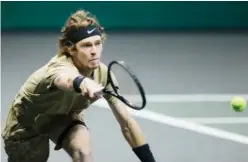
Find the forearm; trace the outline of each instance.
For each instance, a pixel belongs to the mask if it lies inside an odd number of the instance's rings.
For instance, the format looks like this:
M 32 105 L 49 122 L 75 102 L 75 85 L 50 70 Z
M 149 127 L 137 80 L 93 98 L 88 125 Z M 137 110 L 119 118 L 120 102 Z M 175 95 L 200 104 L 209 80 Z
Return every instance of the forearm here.
M 127 121 L 127 125 L 124 127 L 122 129 L 123 134 L 126 139 L 134 152 L 136 155 L 141 161 L 142 162 L 155 162 L 155 160 L 148 144 L 145 139 L 144 135 L 142 132 L 140 127 L 135 120 L 131 118 Z
M 62 90 L 65 91 L 74 91 L 73 82 L 76 77 L 80 75 L 78 74 L 65 73 L 58 75 L 54 80 L 54 84 L 57 88 Z
M 112 111 L 120 126 L 122 133 L 126 140 L 132 148 L 140 146 L 144 144 L 145 144 L 145 138 L 141 129 L 137 122 L 133 119 L 128 111 L 127 112 L 128 107 L 121 102 L 115 98 L 112 97 L 111 99 L 108 99 L 109 105 Z
M 138 147 L 144 145 L 146 142 L 144 135 L 140 127 L 136 121 L 132 118 L 131 118 L 126 121 L 125 122 L 121 127 L 121 128 L 123 135 L 129 144 L 132 148 Z
M 140 160 L 142 161 L 140 162 L 155 162 L 155 160 L 148 144 L 145 139 L 144 135 L 139 125 L 138 124 L 131 116 L 127 111 L 128 107 L 126 106 L 121 102 L 117 102 L 110 102 L 110 106 L 114 114 L 120 125 L 123 135 L 124 136 L 126 140 L 132 148 L 132 149 Z

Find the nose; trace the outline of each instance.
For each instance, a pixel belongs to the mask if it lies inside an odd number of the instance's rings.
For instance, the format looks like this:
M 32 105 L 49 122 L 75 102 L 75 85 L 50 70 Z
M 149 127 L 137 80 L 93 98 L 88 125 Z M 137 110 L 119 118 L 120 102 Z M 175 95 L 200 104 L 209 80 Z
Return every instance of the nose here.
M 90 52 L 92 56 L 95 56 L 97 53 L 97 47 L 93 45 L 91 48 L 91 51 Z
M 91 52 L 91 55 L 94 56 L 96 55 L 96 52 Z
M 92 56 L 96 55 L 97 51 L 97 50 L 96 46 L 93 45 L 91 49 L 91 55 L 94 55 Z

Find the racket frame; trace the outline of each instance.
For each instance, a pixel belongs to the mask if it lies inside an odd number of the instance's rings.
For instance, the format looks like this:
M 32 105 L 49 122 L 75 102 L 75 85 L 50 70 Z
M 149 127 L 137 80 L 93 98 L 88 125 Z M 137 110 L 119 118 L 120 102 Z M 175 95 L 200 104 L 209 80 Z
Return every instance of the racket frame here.
M 107 94 L 115 97 L 120 100 L 125 104 L 131 108 L 136 110 L 140 110 L 144 108 L 145 108 L 146 104 L 146 98 L 144 89 L 142 85 L 135 74 L 134 73 L 129 66 L 128 66 L 122 61 L 113 61 L 108 64 L 107 78 L 107 83 L 105 87 L 102 91 L 103 94 Z M 142 100 L 143 101 L 141 106 L 138 106 L 133 104 L 123 97 L 118 91 L 118 87 L 115 85 L 111 75 L 111 69 L 114 64 L 117 64 L 121 66 L 131 77 L 135 83 L 137 87 L 139 90 Z M 106 87 L 110 84 L 113 90 L 113 91 L 106 90 Z

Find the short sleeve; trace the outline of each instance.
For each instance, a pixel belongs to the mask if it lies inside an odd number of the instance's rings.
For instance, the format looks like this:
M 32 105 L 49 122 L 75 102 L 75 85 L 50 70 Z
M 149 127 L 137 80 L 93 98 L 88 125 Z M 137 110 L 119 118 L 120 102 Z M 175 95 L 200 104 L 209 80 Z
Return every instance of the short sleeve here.
M 48 88 L 50 89 L 55 88 L 54 83 L 55 78 L 58 76 L 63 73 L 68 73 L 72 74 L 79 75 L 79 73 L 76 67 L 70 62 L 66 60 L 55 60 L 57 61 L 52 61 L 48 64 L 47 68 L 46 77 L 48 84 Z

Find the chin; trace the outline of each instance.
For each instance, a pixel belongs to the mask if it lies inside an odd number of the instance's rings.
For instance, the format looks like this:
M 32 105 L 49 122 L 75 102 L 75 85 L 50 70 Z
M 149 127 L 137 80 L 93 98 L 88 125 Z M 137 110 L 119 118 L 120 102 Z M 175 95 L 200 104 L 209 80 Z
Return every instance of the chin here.
M 97 69 L 100 65 L 98 62 L 97 64 L 93 64 L 88 67 L 91 69 Z

